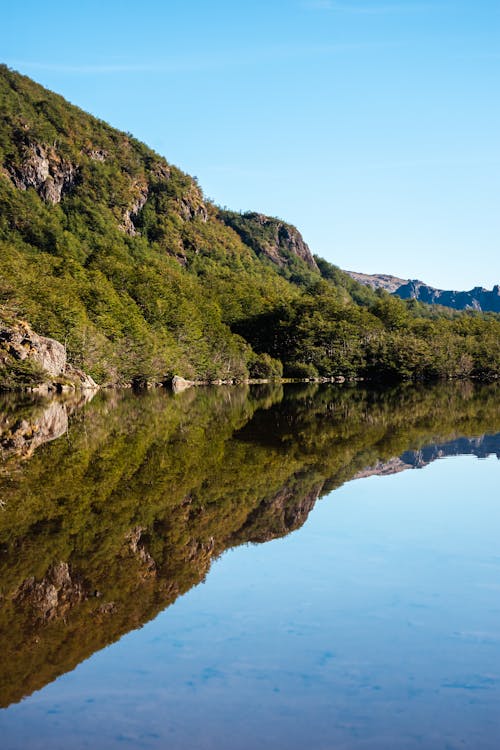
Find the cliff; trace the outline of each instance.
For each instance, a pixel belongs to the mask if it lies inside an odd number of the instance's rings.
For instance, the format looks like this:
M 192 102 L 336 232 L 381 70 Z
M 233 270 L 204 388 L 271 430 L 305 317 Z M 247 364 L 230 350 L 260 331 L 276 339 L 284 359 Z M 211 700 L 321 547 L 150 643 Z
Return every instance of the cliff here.
M 255 212 L 249 212 L 240 214 L 222 209 L 219 213 L 220 219 L 228 226 L 235 230 L 244 242 L 254 250 L 259 257 L 265 257 L 281 268 L 292 267 L 297 259 L 304 262 L 308 267 L 315 271 L 319 270 L 315 260 L 309 248 L 299 231 L 293 226 L 278 219 L 269 217 Z

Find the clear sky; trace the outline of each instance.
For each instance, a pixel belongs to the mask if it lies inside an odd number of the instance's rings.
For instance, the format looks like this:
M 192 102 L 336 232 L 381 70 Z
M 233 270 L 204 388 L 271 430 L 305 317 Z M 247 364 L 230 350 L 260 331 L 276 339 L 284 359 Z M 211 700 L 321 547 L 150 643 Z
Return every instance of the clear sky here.
M 437 287 L 461 289 L 500 283 L 500 0 L 232 0 L 81 0 L 77 2 L 2 1 L 2 60 L 116 127 L 129 131 L 186 171 L 198 177 L 207 197 L 236 210 L 256 210 L 283 218 L 298 226 L 313 251 L 344 268 L 421 279 Z

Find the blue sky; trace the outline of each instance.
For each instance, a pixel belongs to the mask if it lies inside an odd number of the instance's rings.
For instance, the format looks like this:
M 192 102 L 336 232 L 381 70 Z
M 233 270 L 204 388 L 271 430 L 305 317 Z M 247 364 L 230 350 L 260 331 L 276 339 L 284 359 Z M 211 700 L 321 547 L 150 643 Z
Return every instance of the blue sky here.
M 115 126 L 129 131 L 198 179 L 208 197 L 231 208 L 275 214 L 298 226 L 313 251 L 344 268 L 421 279 L 445 289 L 500 283 L 500 3 L 496 0 L 276 0 L 245 2 L 186 0 L 39 2 L 25 0 L 2 9 L 2 60 Z

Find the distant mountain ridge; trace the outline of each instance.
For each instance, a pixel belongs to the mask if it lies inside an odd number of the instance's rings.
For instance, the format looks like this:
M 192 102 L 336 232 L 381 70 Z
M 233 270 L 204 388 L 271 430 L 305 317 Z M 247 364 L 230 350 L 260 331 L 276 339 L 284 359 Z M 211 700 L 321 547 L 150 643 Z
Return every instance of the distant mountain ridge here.
M 457 310 L 465 310 L 469 309 L 481 312 L 500 312 L 500 285 L 496 285 L 490 290 L 480 287 L 475 287 L 468 291 L 441 290 L 433 287 L 420 280 L 408 280 L 385 274 L 376 274 L 372 275 L 355 272 L 345 271 L 349 276 L 358 282 L 375 289 L 382 289 L 405 300 L 413 299 L 429 304 L 437 304 Z

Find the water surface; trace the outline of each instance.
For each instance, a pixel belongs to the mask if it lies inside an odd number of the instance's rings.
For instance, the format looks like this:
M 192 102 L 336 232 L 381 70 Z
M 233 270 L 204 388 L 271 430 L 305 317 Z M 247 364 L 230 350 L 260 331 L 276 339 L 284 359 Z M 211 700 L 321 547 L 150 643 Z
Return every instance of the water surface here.
M 0 533 L 0 687 L 2 748 L 235 748 L 498 748 L 500 736 L 500 599 L 499 504 L 500 401 L 498 388 L 467 385 L 379 392 L 336 388 L 209 389 L 172 396 L 164 393 L 100 395 L 88 405 L 60 402 L 3 404 Z

